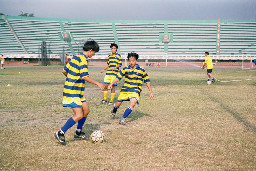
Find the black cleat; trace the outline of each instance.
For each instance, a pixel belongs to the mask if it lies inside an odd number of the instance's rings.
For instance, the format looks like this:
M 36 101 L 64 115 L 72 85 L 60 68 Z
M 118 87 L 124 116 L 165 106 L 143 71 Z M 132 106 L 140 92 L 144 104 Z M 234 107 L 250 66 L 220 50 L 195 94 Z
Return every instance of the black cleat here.
M 113 110 L 111 110 L 111 114 L 110 115 L 111 119 L 114 119 L 116 114 L 117 113 L 113 112 Z
M 89 136 L 86 136 L 86 134 L 84 132 L 80 131 L 81 132 L 77 131 L 74 133 L 74 138 L 80 138 L 78 139 L 88 140 L 89 138 Z
M 63 135 L 60 130 L 55 133 L 54 134 L 55 138 L 63 145 L 66 145 L 64 133 Z

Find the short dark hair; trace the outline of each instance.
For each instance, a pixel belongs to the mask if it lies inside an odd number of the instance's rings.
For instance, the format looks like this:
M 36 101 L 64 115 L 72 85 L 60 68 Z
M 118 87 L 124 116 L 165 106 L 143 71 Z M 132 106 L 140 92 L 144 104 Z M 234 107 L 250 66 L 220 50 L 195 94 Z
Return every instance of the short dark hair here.
M 209 55 L 209 52 L 205 52 L 205 54 Z
M 118 45 L 114 43 L 111 43 L 110 47 L 111 49 L 114 45 L 118 50 Z
M 135 57 L 137 61 L 139 57 L 139 55 L 137 53 L 134 52 L 128 53 L 128 57 L 127 55 L 128 61 L 130 57 Z
M 85 51 L 88 51 L 92 49 L 93 51 L 98 52 L 99 52 L 99 46 L 97 42 L 91 39 L 87 41 L 86 41 L 83 47 L 84 52 Z

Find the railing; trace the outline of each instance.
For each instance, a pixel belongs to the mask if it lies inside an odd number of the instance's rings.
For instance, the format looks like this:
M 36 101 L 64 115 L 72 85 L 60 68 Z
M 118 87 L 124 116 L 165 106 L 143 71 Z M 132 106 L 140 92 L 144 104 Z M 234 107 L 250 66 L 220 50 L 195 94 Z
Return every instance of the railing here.
M 206 56 L 202 55 L 141 55 L 140 54 L 139 59 L 148 59 L 152 60 L 157 59 L 166 60 L 204 60 Z M 215 60 L 252 60 L 256 59 L 256 54 L 254 55 L 209 55 Z M 4 54 L 4 57 L 7 58 L 41 58 L 41 55 L 39 54 Z M 93 59 L 107 59 L 108 55 L 96 55 L 91 58 Z M 47 57 L 49 58 L 55 59 L 59 59 L 62 57 L 58 54 L 51 54 Z M 126 58 L 127 54 L 122 54 L 123 58 Z

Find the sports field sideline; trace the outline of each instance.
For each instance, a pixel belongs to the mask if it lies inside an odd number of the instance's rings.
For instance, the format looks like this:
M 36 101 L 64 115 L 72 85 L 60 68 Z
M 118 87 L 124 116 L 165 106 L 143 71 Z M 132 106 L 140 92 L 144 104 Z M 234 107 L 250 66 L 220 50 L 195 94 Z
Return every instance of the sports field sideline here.
M 150 100 L 148 89 L 144 85 L 141 97 L 140 105 L 135 107 L 135 111 L 129 116 L 127 126 L 119 125 L 118 121 L 128 104 L 124 103 L 118 111 L 118 118 L 113 120 L 109 117 L 112 106 L 99 104 L 104 94 L 96 86 L 86 83 L 85 95 L 91 111 L 84 127 L 85 132 L 89 134 L 100 128 L 105 134 L 106 142 L 99 144 L 94 144 L 89 141 L 73 140 L 74 127 L 66 133 L 67 146 L 60 146 L 52 135 L 72 114 L 71 109 L 62 107 L 62 94 L 65 78 L 61 72 L 63 66 L 57 65 L 45 66 L 38 66 L 10 66 L 0 72 L 0 170 L 256 170 L 256 99 L 255 95 L 256 87 L 256 69 L 243 70 L 239 67 L 216 67 L 213 72 L 217 80 L 214 84 L 206 85 L 206 71 L 196 67 L 173 66 L 167 67 L 146 67 L 155 96 L 155 100 Z M 90 76 L 98 81 L 102 82 L 104 77 L 99 71 L 105 66 L 92 65 L 88 67 Z M 123 80 L 117 86 L 117 94 L 119 93 Z

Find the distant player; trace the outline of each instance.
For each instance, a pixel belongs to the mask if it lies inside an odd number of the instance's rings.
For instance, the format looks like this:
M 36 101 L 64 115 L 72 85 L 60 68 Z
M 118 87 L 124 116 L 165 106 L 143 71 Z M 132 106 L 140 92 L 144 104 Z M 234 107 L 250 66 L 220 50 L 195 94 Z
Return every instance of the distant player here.
M 112 54 L 108 56 L 108 60 L 106 65 L 104 69 L 100 72 L 103 73 L 107 68 L 107 71 L 104 80 L 104 85 L 105 87 L 103 91 L 104 93 L 104 97 L 102 101 L 102 105 L 103 104 L 107 102 L 108 89 L 108 85 L 115 79 L 120 67 L 122 66 L 122 59 L 121 55 L 117 53 L 118 45 L 114 43 L 113 42 L 110 46 L 112 53 Z M 115 95 L 115 87 L 113 87 L 117 85 L 118 84 L 114 84 L 111 89 L 111 97 L 109 103 L 109 105 L 113 104 L 113 102 Z
M 215 80 L 212 74 L 213 66 L 212 59 L 209 54 L 209 52 L 205 52 L 205 58 L 206 56 L 205 61 L 206 62 L 204 62 L 202 67 L 201 67 L 202 69 L 207 68 L 208 81 L 210 81 L 211 78 L 213 84 L 215 81 Z
M 1 61 L 1 69 L 5 69 L 4 66 L 4 64 L 5 60 L 3 55 L 2 54 L 0 59 Z
M 74 113 L 72 117 L 68 119 L 64 126 L 58 131 L 54 135 L 57 140 L 62 144 L 65 145 L 65 135 L 66 131 L 78 122 L 77 128 L 75 132 L 74 137 L 75 138 L 85 139 L 86 137 L 84 132 L 82 132 L 82 128 L 86 120 L 87 116 L 90 111 L 86 100 L 84 96 L 85 82 L 86 81 L 93 84 L 97 85 L 103 91 L 104 85 L 100 83 L 89 77 L 88 68 L 88 59 L 95 55 L 95 53 L 99 51 L 99 47 L 96 41 L 90 40 L 85 43 L 83 48 L 84 52 L 78 55 L 74 56 L 68 64 L 64 68 L 62 72 L 66 77 L 66 81 L 64 86 L 63 95 L 63 107 L 71 107 Z
M 108 86 L 108 89 L 112 89 L 113 85 L 117 83 L 119 81 L 124 77 L 125 77 L 125 82 L 122 88 L 119 96 L 117 101 L 114 105 L 113 109 L 111 112 L 111 118 L 114 118 L 117 111 L 119 107 L 122 103 L 124 101 L 130 101 L 129 107 L 126 109 L 122 117 L 119 122 L 119 123 L 123 125 L 126 124 L 126 119 L 140 99 L 140 94 L 142 90 L 142 86 L 145 82 L 150 92 L 150 98 L 153 99 L 154 95 L 153 95 L 150 83 L 150 80 L 144 68 L 139 66 L 137 63 L 139 56 L 137 53 L 128 53 L 128 57 L 129 65 L 121 70 L 120 71 L 117 75 L 113 82 Z

